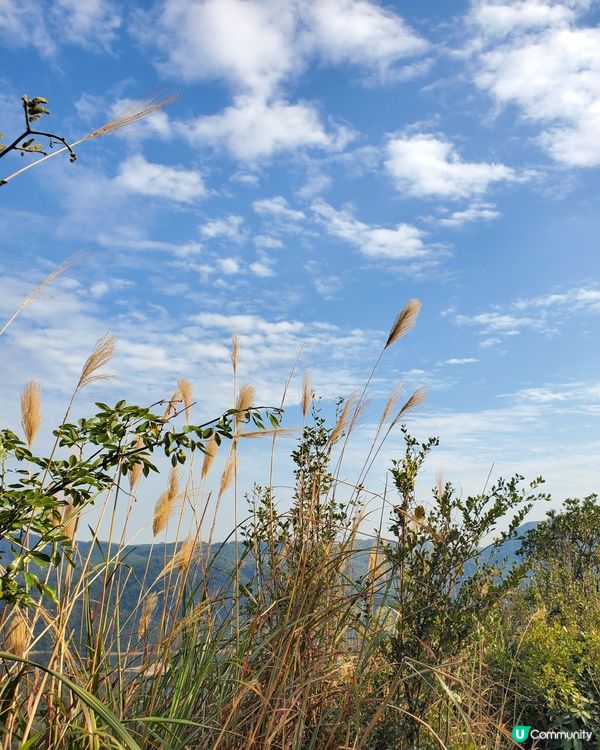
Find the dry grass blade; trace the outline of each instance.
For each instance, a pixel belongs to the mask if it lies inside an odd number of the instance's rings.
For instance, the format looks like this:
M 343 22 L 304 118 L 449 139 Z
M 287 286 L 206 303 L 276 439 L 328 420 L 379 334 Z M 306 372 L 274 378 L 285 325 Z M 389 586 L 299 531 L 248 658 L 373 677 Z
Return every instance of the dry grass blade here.
M 79 390 L 96 381 L 109 379 L 113 376 L 98 374 L 96 372 L 106 365 L 113 357 L 115 348 L 115 338 L 112 334 L 108 333 L 99 339 L 92 353 L 86 361 L 82 370 L 76 389 Z
M 190 381 L 185 378 L 181 378 L 178 382 L 178 389 L 182 399 L 184 406 L 185 414 L 185 418 L 189 421 L 192 399 L 192 394 L 193 390 Z
M 158 593 L 153 592 L 146 597 L 138 625 L 138 635 L 140 640 L 144 638 L 150 626 L 152 618 L 158 602 Z
M 306 418 L 308 412 L 313 399 L 313 394 L 311 386 L 310 375 L 307 370 L 304 374 L 303 380 L 301 402 L 302 413 L 304 418 Z
M 148 117 L 162 110 L 176 101 L 180 97 L 180 92 L 175 92 L 162 96 L 160 91 L 156 91 L 148 94 L 140 99 L 133 102 L 122 110 L 114 117 L 92 132 L 78 142 L 86 141 L 105 136 Z
M 421 304 L 419 300 L 415 299 L 411 299 L 404 307 L 398 315 L 391 330 L 384 348 L 385 350 L 401 337 L 407 333 L 415 325 L 418 314 L 421 308 Z
M 246 419 L 248 410 L 252 408 L 255 398 L 255 390 L 253 386 L 249 384 L 243 384 L 240 388 L 236 402 L 236 422 L 240 422 Z
M 204 480 L 208 474 L 215 458 L 219 447 L 214 434 L 206 441 L 205 452 L 201 472 L 201 478 Z
M 22 425 L 29 449 L 31 448 L 41 424 L 41 387 L 39 381 L 31 380 L 26 385 L 21 396 L 21 413 Z
M 74 265 L 81 260 L 84 254 L 76 254 L 59 265 L 43 279 L 33 291 L 29 293 L 11 317 L 3 326 L 0 330 L 0 335 L 2 335 L 10 325 L 23 310 L 41 293 L 43 289 Z

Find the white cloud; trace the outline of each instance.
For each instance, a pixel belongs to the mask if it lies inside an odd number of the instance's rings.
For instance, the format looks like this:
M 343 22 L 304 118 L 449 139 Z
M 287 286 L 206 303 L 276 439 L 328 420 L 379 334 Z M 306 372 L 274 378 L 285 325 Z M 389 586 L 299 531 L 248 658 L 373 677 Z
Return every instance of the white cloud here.
M 403 58 L 424 52 L 428 47 L 427 43 L 412 30 L 407 25 L 400 17 L 391 11 L 366 0 L 315 0 L 302 4 L 310 42 L 322 58 L 334 64 L 352 63 L 374 69 L 383 78 L 394 63 Z
M 35 0 L 0 0 L 0 35 L 10 47 L 34 47 L 43 56 L 48 57 L 56 54 L 61 44 L 72 44 L 88 48 L 109 48 L 116 38 L 117 32 L 121 24 L 121 18 L 115 7 L 106 0 L 57 0 L 49 5 Z
M 240 264 L 236 259 L 232 258 L 225 258 L 217 260 L 218 264 L 221 271 L 227 275 L 231 275 L 236 274 L 240 272 Z
M 470 16 L 470 20 L 479 27 L 482 33 L 487 36 L 503 37 L 510 34 L 564 24 L 573 20 L 575 15 L 573 8 L 564 3 L 550 3 L 545 0 L 519 0 L 511 2 L 490 2 L 486 0 L 481 0 L 473 5 Z
M 322 200 L 316 200 L 311 207 L 314 213 L 324 225 L 329 233 L 347 241 L 356 247 L 367 257 L 394 260 L 423 260 L 429 253 L 423 242 L 423 232 L 415 227 L 407 224 L 399 224 L 392 228 L 388 228 L 368 225 L 356 219 L 348 209 L 338 210 Z
M 259 96 L 246 95 L 236 97 L 233 104 L 218 114 L 201 117 L 190 123 L 180 124 L 179 131 L 196 146 L 209 145 L 226 147 L 237 159 L 251 162 L 269 157 L 276 153 L 304 148 L 316 148 L 328 150 L 342 150 L 353 136 L 346 126 L 335 126 L 330 130 L 326 129 L 314 105 L 306 102 L 292 104 L 282 99 L 267 100 Z
M 109 48 L 117 37 L 117 32 L 121 25 L 121 18 L 115 7 L 106 0 L 57 0 L 51 6 L 56 28 L 59 32 L 59 39 L 62 35 L 64 40 L 84 47 L 96 47 Z
M 600 165 L 600 142 L 597 136 L 600 129 L 600 28 L 577 25 L 578 12 L 589 6 L 588 2 L 528 2 L 512 4 L 483 2 L 476 5 L 470 19 L 479 26 L 475 49 L 484 48 L 474 57 L 473 76 L 477 86 L 489 92 L 499 106 L 516 105 L 525 121 L 538 124 L 543 128 L 538 141 L 555 160 L 570 166 L 591 167 Z M 498 31 L 487 43 L 480 37 L 491 29 Z M 491 18 L 496 18 L 491 27 L 484 24 Z
M 488 313 L 481 313 L 471 316 L 464 315 L 460 314 L 455 316 L 455 322 L 461 326 L 475 326 L 481 329 L 482 333 L 489 333 L 496 332 L 505 335 L 514 335 L 519 333 L 521 328 L 541 328 L 542 322 L 536 319 L 528 317 L 517 317 L 510 314 L 498 312 L 490 312 Z
M 445 364 L 449 365 L 458 366 L 471 364 L 479 362 L 477 358 L 467 357 L 465 358 L 451 358 L 446 360 Z
M 352 63 L 383 75 L 398 61 L 424 52 L 429 45 L 419 36 L 395 13 L 367 0 L 284 0 L 274 3 L 263 0 L 165 0 L 158 14 L 151 13 L 142 24 L 141 34 L 147 42 L 156 45 L 166 56 L 166 67 L 178 76 L 190 81 L 221 79 L 230 84 L 234 90 L 266 97 L 272 95 L 289 78 L 300 73 L 314 56 L 333 65 Z
M 449 215 L 442 218 L 438 219 L 438 223 L 443 226 L 455 228 L 463 226 L 465 224 L 477 221 L 492 221 L 500 216 L 494 205 L 489 203 L 478 203 L 478 202 L 461 211 L 454 211 Z
M 43 56 L 53 55 L 56 51 L 56 43 L 47 27 L 44 13 L 39 3 L 34 0 L 0 0 L 0 35 L 5 43 L 10 47 L 25 47 L 32 46 Z
M 516 179 L 516 174 L 512 169 L 502 164 L 479 162 L 463 162 L 452 144 L 426 133 L 392 137 L 387 144 L 387 158 L 385 165 L 399 189 L 417 197 L 431 197 L 464 198 L 483 194 L 492 183 Z
M 256 247 L 262 249 L 278 249 L 283 247 L 283 243 L 280 239 L 267 235 L 257 235 L 252 239 Z
M 207 143 L 226 147 L 238 159 L 250 161 L 268 157 L 277 152 L 307 147 L 342 150 L 353 135 L 348 128 L 341 126 L 326 128 L 314 104 L 309 102 L 289 102 L 284 93 L 285 86 L 298 77 L 315 58 L 333 65 L 355 64 L 384 79 L 400 60 L 422 53 L 429 46 L 398 15 L 368 0 L 281 0 L 275 3 L 264 0 L 166 0 L 156 12 L 138 13 L 133 31 L 150 46 L 157 47 L 164 55 L 162 66 L 170 73 L 186 81 L 222 80 L 228 84 L 234 96 L 232 104 L 219 113 L 202 117 L 184 126 L 181 131 L 197 145 Z
M 557 292 L 539 296 L 517 300 L 514 304 L 515 309 L 540 308 L 548 308 L 565 306 L 571 309 L 588 309 L 596 312 L 600 312 L 600 289 L 589 287 L 579 287 L 562 292 Z
M 241 226 L 243 223 L 243 218 L 238 215 L 230 215 L 222 219 L 213 220 L 204 224 L 199 228 L 202 236 L 207 239 L 213 239 L 222 237 L 236 241 L 240 241 L 244 238 L 241 232 Z
M 121 164 L 116 184 L 125 191 L 147 196 L 156 196 L 183 203 L 191 203 L 206 196 L 208 191 L 199 172 L 183 168 L 147 162 L 143 156 L 134 154 Z
M 562 292 L 557 292 L 526 298 L 522 298 L 502 307 L 494 306 L 492 310 L 472 315 L 457 314 L 453 310 L 455 324 L 462 326 L 472 326 L 479 329 L 479 333 L 487 336 L 493 334 L 481 342 L 480 346 L 490 348 L 500 342 L 499 336 L 515 335 L 524 329 L 542 331 L 546 333 L 555 333 L 568 318 L 587 314 L 596 315 L 600 312 L 600 289 L 593 287 L 576 287 Z
M 271 277 L 275 275 L 272 265 L 269 259 L 265 257 L 261 257 L 260 259 L 250 264 L 249 268 L 253 274 L 257 276 L 262 278 L 266 278 Z
M 262 216 L 271 216 L 292 221 L 300 221 L 305 219 L 305 214 L 301 211 L 290 207 L 286 198 L 282 196 L 274 196 L 273 198 L 257 200 L 253 204 L 254 211 Z

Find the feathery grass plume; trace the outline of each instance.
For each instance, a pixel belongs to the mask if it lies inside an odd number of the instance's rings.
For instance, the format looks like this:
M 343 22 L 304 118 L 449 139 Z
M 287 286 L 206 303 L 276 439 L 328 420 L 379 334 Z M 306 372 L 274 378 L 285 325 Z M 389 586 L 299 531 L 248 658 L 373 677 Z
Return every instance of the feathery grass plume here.
M 344 433 L 348 425 L 350 415 L 355 406 L 358 397 L 356 393 L 351 393 L 347 398 L 331 433 L 329 440 L 330 445 L 334 445 Z M 358 415 L 355 410 L 353 417 L 353 422 L 357 421 Z
M 134 101 L 118 113 L 110 120 L 80 140 L 79 142 L 86 141 L 105 136 L 148 117 L 165 108 L 176 101 L 180 97 L 180 92 L 174 92 L 161 96 L 161 90 L 155 90 L 150 92 L 140 99 Z
M 400 395 L 402 389 L 400 386 L 396 386 L 388 398 L 385 405 L 379 421 L 377 429 L 377 433 L 379 433 L 383 425 L 387 420 L 394 409 Z
M 427 394 L 427 389 L 424 385 L 415 390 L 402 407 L 394 419 L 391 426 L 395 426 L 403 416 L 417 408 L 419 405 L 425 401 Z
M 436 496 L 438 500 L 442 499 L 445 493 L 445 482 L 443 472 L 440 468 L 436 473 Z
M 248 410 L 252 408 L 255 397 L 255 388 L 249 384 L 244 384 L 240 387 L 236 403 L 236 414 L 235 419 L 237 424 L 245 419 L 246 419 Z
M 15 607 L 12 613 L 13 618 L 7 629 L 4 640 L 5 648 L 7 651 L 16 656 L 22 657 L 26 656 L 29 647 L 31 635 L 26 619 L 19 609 Z
M 313 399 L 313 394 L 311 386 L 310 375 L 308 371 L 305 371 L 303 379 L 301 402 L 301 405 L 303 416 L 306 419 L 307 414 Z
M 234 372 L 237 372 L 238 363 L 239 355 L 239 338 L 236 334 L 232 340 L 232 345 L 231 358 Z
M 272 437 L 281 435 L 288 436 L 294 435 L 298 433 L 298 428 L 278 428 L 274 429 L 264 429 L 238 433 L 236 437 L 254 439 L 264 437 Z
M 113 376 L 107 375 L 97 374 L 97 371 L 103 367 L 110 361 L 114 354 L 115 344 L 116 339 L 114 335 L 107 333 L 97 341 L 95 348 L 84 364 L 76 389 L 79 390 L 96 381 L 109 379 Z
M 16 318 L 43 290 L 47 286 L 53 282 L 58 277 L 78 262 L 80 261 L 83 256 L 81 252 L 64 261 L 60 264 L 43 279 L 38 286 L 33 289 L 22 302 L 13 314 L 0 330 L 1 336 Z
M 136 463 L 132 468 L 129 475 L 130 490 L 134 491 L 133 490 L 139 481 L 141 477 L 142 473 L 142 463 Z M 136 440 L 134 447 L 135 450 L 138 450 L 142 448 L 144 444 L 140 435 Z
M 148 630 L 155 610 L 158 602 L 158 595 L 156 592 L 152 592 L 146 597 L 138 625 L 138 636 L 140 640 L 144 638 Z
M 201 478 L 204 480 L 208 474 L 215 458 L 219 447 L 215 437 L 215 432 L 208 439 L 205 445 L 205 450 L 201 473 Z
M 231 485 L 234 477 L 237 464 L 237 454 L 232 447 L 222 474 L 218 497 L 219 500 Z
M 182 400 L 184 405 L 185 415 L 186 420 L 189 421 L 192 399 L 192 386 L 189 380 L 185 378 L 181 378 L 178 382 L 178 389 Z
M 26 385 L 21 395 L 21 414 L 22 426 L 24 431 L 28 446 L 31 449 L 34 440 L 39 430 L 41 423 L 41 387 L 39 381 L 31 380 Z
M 157 536 L 167 525 L 175 508 L 179 493 L 179 474 L 178 467 L 173 467 L 170 472 L 168 481 L 167 490 L 161 494 L 155 506 L 153 518 L 153 535 Z
M 163 419 L 168 419 L 176 413 L 177 409 L 177 404 L 182 401 L 179 385 L 174 391 L 170 399 L 166 402 L 166 406 L 165 410 L 163 414 Z
M 411 329 L 415 325 L 416 319 L 421 307 L 421 302 L 417 299 L 411 299 L 404 307 L 398 315 L 390 332 L 384 348 L 385 350 Z
M 62 514 L 63 533 L 72 544 L 76 535 L 79 516 L 79 512 L 70 499 L 67 504 L 63 507 Z
M 197 543 L 196 535 L 192 534 L 183 541 L 178 550 L 169 562 L 164 568 L 160 575 L 164 575 L 176 568 L 181 572 L 188 569 L 192 563 L 199 550 Z

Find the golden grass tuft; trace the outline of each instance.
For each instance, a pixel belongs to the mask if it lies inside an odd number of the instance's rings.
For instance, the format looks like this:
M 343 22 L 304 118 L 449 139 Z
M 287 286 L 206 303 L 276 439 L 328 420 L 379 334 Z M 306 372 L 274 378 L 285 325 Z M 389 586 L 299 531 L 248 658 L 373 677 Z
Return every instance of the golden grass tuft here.
M 354 426 L 365 409 L 367 402 L 363 402 L 357 406 L 358 397 L 356 393 L 351 393 L 347 398 L 332 431 L 329 439 L 330 445 L 334 445 L 346 432 L 350 426 Z M 350 420 L 351 412 L 353 418 Z
M 175 509 L 179 494 L 179 474 L 178 467 L 173 467 L 170 471 L 168 481 L 167 490 L 161 494 L 155 506 L 153 517 L 153 535 L 156 536 L 165 529 Z
M 27 653 L 31 639 L 31 633 L 25 617 L 18 608 L 15 607 L 12 612 L 12 619 L 7 628 L 4 639 L 5 649 L 12 654 L 19 657 L 25 657 Z
M 200 548 L 197 542 L 196 535 L 192 534 L 183 541 L 178 550 L 160 574 L 164 575 L 174 569 L 177 568 L 180 573 L 188 569 L 198 554 Z
M 79 390 L 96 381 L 109 379 L 113 376 L 108 375 L 98 374 L 98 370 L 105 366 L 113 357 L 115 348 L 115 338 L 112 334 L 107 333 L 97 341 L 95 348 L 84 364 L 76 389 Z
M 384 348 L 386 349 L 412 329 L 416 322 L 417 317 L 421 307 L 420 301 L 416 299 L 411 299 L 404 307 L 398 315 L 390 332 Z
M 239 338 L 236 334 L 232 340 L 232 344 L 231 357 L 233 369 L 234 373 L 237 372 L 239 357 Z
M 248 410 L 252 408 L 255 398 L 255 388 L 251 385 L 246 383 L 240 387 L 236 403 L 236 424 L 246 419 Z
M 140 479 L 142 474 L 142 463 L 136 463 L 131 470 L 129 476 L 130 490 L 134 490 Z M 134 445 L 134 449 L 137 450 L 141 449 L 144 445 L 141 436 L 136 439 L 136 441 Z
M 79 513 L 71 500 L 62 508 L 62 518 L 63 532 L 71 543 L 74 541 L 76 534 L 78 525 Z
M 155 610 L 158 602 L 158 595 L 156 592 L 152 592 L 146 597 L 140 618 L 138 624 L 138 634 L 140 641 L 144 638 L 148 631 Z
M 394 410 L 400 395 L 402 388 L 398 385 L 391 393 L 387 400 L 383 410 L 378 424 L 377 431 L 378 433 L 393 411 Z
M 26 384 L 21 396 L 21 421 L 28 446 L 30 449 L 41 426 L 41 386 L 38 381 L 32 380 Z
M 218 497 L 219 500 L 231 485 L 233 481 L 237 464 L 237 455 L 233 445 L 230 452 L 222 474 Z
M 310 374 L 307 370 L 304 374 L 302 388 L 301 405 L 303 416 L 305 420 L 313 400 L 313 392 L 311 386 Z
M 424 402 L 427 396 L 427 389 L 424 385 L 415 390 L 410 397 L 404 404 L 392 422 L 392 426 L 394 426 L 407 414 L 415 409 Z
M 208 474 L 218 451 L 218 445 L 214 432 L 208 439 L 205 446 L 205 452 L 201 472 L 201 478 L 204 480 Z
M 438 500 L 442 499 L 445 493 L 445 480 L 444 475 L 441 469 L 436 472 L 436 496 Z
M 189 421 L 192 401 L 192 395 L 193 391 L 192 386 L 189 380 L 185 378 L 181 378 L 178 382 L 178 389 L 182 399 L 184 407 L 185 415 L 186 420 Z

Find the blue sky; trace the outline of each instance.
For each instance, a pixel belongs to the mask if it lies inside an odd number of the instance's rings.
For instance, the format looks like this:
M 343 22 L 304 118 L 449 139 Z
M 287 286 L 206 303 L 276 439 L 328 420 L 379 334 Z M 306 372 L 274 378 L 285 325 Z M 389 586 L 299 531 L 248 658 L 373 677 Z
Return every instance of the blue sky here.
M 424 304 L 416 330 L 387 353 L 372 389 L 372 403 L 347 459 L 346 474 L 351 478 L 387 394 L 399 381 L 407 393 L 425 383 L 429 400 L 410 420 L 416 436 L 439 435 L 442 443 L 423 481 L 424 493 L 438 468 L 465 492 L 480 490 L 493 463 L 493 474 L 544 475 L 556 500 L 597 490 L 600 399 L 598 339 L 600 198 L 600 4 L 591 0 L 541 0 L 377 3 L 366 0 L 172 0 L 139 4 L 101 0 L 0 0 L 2 130 L 7 139 L 20 128 L 20 94 L 47 96 L 53 114 L 44 125 L 74 141 L 156 86 L 182 92 L 177 103 L 122 133 L 80 145 L 74 166 L 59 156 L 2 188 L 0 312 L 7 319 L 28 291 L 55 265 L 79 250 L 86 258 L 32 304 L 2 339 L 4 421 L 18 426 L 17 395 L 30 377 L 43 382 L 46 420 L 58 419 L 82 363 L 99 336 L 110 328 L 119 339 L 111 371 L 119 379 L 83 394 L 76 407 L 83 413 L 98 399 L 124 396 L 147 404 L 168 394 L 182 375 L 194 383 L 199 418 L 229 406 L 231 399 L 229 345 L 233 334 L 241 336 L 240 380 L 254 383 L 260 403 L 278 403 L 284 382 L 302 346 L 302 356 L 288 393 L 288 424 L 298 424 L 300 381 L 306 368 L 325 404 L 361 387 L 397 313 L 406 300 L 417 296 Z M 390 441 L 372 475 L 375 487 L 382 486 L 386 462 L 402 448 L 398 436 Z M 244 481 L 265 481 L 265 460 L 251 447 Z M 13 154 L 1 161 L 1 177 L 23 163 Z M 281 473 L 285 474 L 289 443 L 281 449 Z

